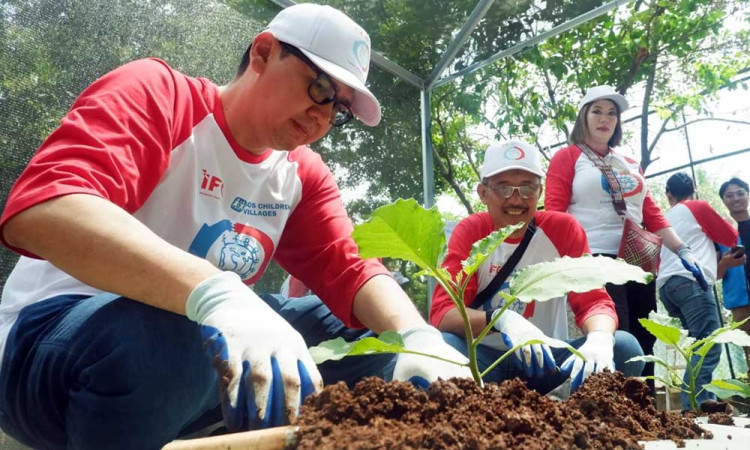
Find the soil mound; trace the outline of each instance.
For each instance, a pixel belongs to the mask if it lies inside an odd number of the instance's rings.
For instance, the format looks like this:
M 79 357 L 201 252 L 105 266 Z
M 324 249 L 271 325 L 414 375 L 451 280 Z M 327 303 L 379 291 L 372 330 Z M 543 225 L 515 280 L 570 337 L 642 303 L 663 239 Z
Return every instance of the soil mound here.
M 590 448 L 595 449 L 639 449 L 638 440 L 670 439 L 680 444 L 683 439 L 711 438 L 710 432 L 704 431 L 690 419 L 677 414 L 655 410 L 645 382 L 616 373 L 593 374 L 567 401 L 557 402 L 527 388 L 523 381 L 516 379 L 497 384 L 489 383 L 481 390 L 472 380 L 456 379 L 434 382 L 426 392 L 406 382 L 386 382 L 378 378 L 366 378 L 350 390 L 343 382 L 328 386 L 321 392 L 308 398 L 302 408 L 298 424 L 300 428 L 298 449 L 501 449 L 505 448 L 546 449 Z

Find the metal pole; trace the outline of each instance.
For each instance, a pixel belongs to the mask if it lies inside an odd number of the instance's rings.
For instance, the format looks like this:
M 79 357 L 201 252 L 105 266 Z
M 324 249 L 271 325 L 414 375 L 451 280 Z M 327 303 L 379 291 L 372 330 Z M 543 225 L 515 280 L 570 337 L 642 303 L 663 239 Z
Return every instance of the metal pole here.
M 453 80 L 475 72 L 488 65 L 500 59 L 511 56 L 535 45 L 547 39 L 607 13 L 612 10 L 635 0 L 615 0 L 592 10 L 540 34 L 500 52 L 482 61 L 473 64 L 450 75 L 437 80 L 428 80 L 432 88 L 436 88 Z
M 434 169 L 433 154 L 431 134 L 431 91 L 427 88 L 420 90 L 421 96 L 421 118 L 423 177 L 423 207 L 430 208 L 435 204 L 434 183 Z M 426 305 L 427 309 L 426 314 L 429 319 L 432 300 L 432 296 L 435 286 L 434 280 L 428 276 L 427 285 Z
M 730 350 L 728 343 L 725 343 L 724 346 L 727 357 L 728 365 L 729 365 L 730 375 L 732 379 L 736 379 L 736 378 L 731 355 Z M 725 325 L 722 314 L 721 308 L 718 301 L 718 294 L 715 284 L 713 288 L 714 297 L 716 304 L 720 325 L 722 327 L 726 326 Z
M 691 147 L 690 143 L 688 129 L 686 125 L 684 129 L 684 134 L 686 142 L 688 153 L 691 172 L 694 185 L 697 188 L 698 185 L 694 167 L 694 163 L 692 155 Z M 683 110 L 682 113 L 682 117 L 684 126 L 686 124 L 686 120 L 685 115 Z M 696 198 L 698 198 L 697 191 L 696 193 Z

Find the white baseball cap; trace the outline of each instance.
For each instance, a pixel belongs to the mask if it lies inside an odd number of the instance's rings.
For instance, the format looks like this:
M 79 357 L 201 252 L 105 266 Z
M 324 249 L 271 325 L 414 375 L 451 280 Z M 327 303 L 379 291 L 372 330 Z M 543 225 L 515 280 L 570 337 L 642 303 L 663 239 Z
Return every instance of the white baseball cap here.
M 374 126 L 379 123 L 381 116 L 381 109 L 378 101 L 365 85 L 370 63 L 370 39 L 366 31 L 342 12 L 329 6 L 306 3 L 290 6 L 279 12 L 269 24 L 267 28 L 278 40 L 296 47 L 324 72 L 338 81 L 347 85 L 355 90 L 354 99 L 350 107 L 353 114 L 367 126 Z
M 613 101 L 617 106 L 620 112 L 629 109 L 629 103 L 625 97 L 615 91 L 615 89 L 610 86 L 603 85 L 590 88 L 586 93 L 579 105 L 579 111 L 587 104 L 602 99 L 607 99 Z
M 509 141 L 495 142 L 491 143 L 486 150 L 484 161 L 481 167 L 480 174 L 481 178 L 485 179 L 497 174 L 510 170 L 517 169 L 523 170 L 544 178 L 538 149 L 523 141 L 517 140 L 507 140 Z

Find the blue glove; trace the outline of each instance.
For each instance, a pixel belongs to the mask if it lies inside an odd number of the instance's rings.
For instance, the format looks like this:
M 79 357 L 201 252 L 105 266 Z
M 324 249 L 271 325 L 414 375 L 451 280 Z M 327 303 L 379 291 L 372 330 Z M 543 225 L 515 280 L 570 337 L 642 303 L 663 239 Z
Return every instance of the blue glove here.
M 678 251 L 677 254 L 680 259 L 682 264 L 694 276 L 700 287 L 707 292 L 709 287 L 698 262 L 690 247 L 685 246 Z
M 588 376 L 595 372 L 602 372 L 605 368 L 611 371 L 615 371 L 615 366 L 613 356 L 614 338 L 612 332 L 601 330 L 595 330 L 588 333 L 585 341 L 578 350 L 585 358 L 585 363 L 581 358 L 574 354 L 567 358 L 561 366 L 561 371 L 567 374 L 571 379 L 571 390 L 577 389 Z
M 519 344 L 533 340 L 545 341 L 549 338 L 539 329 L 520 314 L 508 309 L 500 317 L 494 324 L 494 328 L 501 333 L 504 343 L 509 349 Z M 557 367 L 549 346 L 545 342 L 523 346 L 515 352 L 516 360 L 528 378 L 541 378 L 547 371 L 554 371 Z M 502 310 L 498 309 L 493 314 L 493 319 Z
M 186 311 L 188 318 L 200 324 L 204 343 L 204 349 L 217 373 L 222 410 L 225 424 L 230 431 L 271 427 L 289 424 L 297 417 L 302 400 L 308 395 L 321 389 L 324 384 L 300 334 L 241 281 L 239 276 L 232 272 L 222 272 L 205 280 L 193 289 L 186 303 Z
M 394 367 L 393 380 L 410 381 L 415 385 L 422 388 L 427 388 L 430 383 L 439 379 L 447 379 L 455 377 L 468 378 L 472 377 L 470 369 L 465 366 L 460 366 L 432 358 L 408 353 L 399 354 Z M 409 350 L 442 357 L 446 359 L 460 363 L 468 363 L 468 358 L 446 343 L 437 329 L 429 325 L 425 324 L 403 331 L 399 331 L 403 338 L 405 347 Z

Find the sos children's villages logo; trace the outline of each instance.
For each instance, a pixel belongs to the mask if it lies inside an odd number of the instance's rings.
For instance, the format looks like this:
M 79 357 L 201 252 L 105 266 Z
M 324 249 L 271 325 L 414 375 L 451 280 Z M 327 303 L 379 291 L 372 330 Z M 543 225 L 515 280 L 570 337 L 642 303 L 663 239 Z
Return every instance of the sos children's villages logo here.
M 277 216 L 277 211 L 282 210 L 290 210 L 292 206 L 282 203 L 257 203 L 249 201 L 240 197 L 236 197 L 230 205 L 231 209 L 240 213 L 253 216 L 273 217 Z

